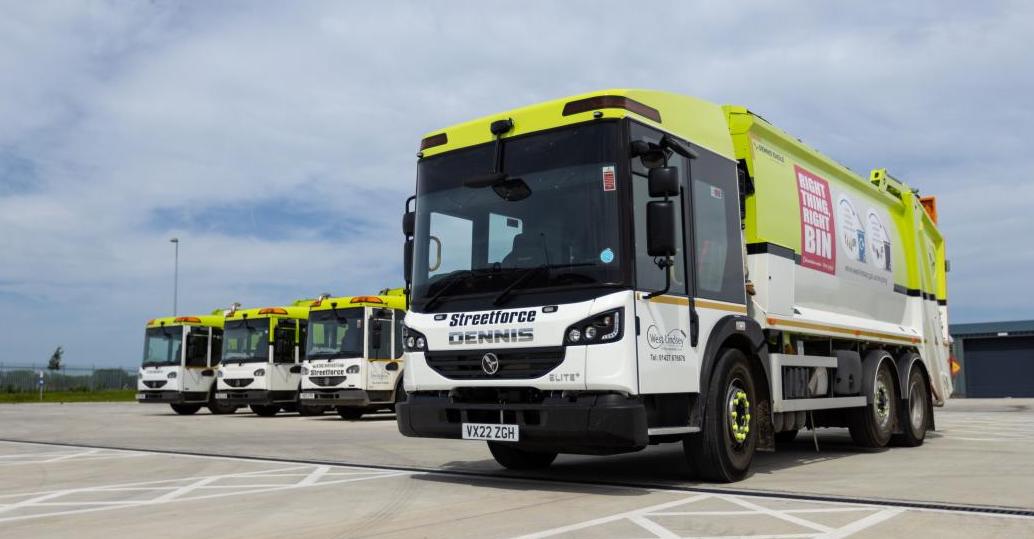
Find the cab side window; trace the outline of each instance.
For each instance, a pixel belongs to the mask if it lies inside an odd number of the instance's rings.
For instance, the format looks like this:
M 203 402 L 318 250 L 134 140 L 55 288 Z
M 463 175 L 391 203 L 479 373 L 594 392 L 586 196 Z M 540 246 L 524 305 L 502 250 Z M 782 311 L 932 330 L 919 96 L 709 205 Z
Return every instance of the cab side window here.
M 369 317 L 368 323 L 367 356 L 368 359 L 392 359 L 391 339 L 392 321 L 390 311 L 375 310 L 373 315 Z
M 212 354 L 210 366 L 214 367 L 220 364 L 221 360 L 222 344 L 222 329 L 212 328 L 212 337 L 211 352 Z
M 697 293 L 700 297 L 741 304 L 745 301 L 740 218 L 737 172 L 735 163 L 699 148 L 699 157 L 692 162 L 693 206 L 692 216 L 696 243 L 694 254 L 697 285 Z
M 191 328 L 191 332 L 187 336 L 187 345 L 185 362 L 185 366 L 190 367 L 207 367 L 208 339 L 208 328 Z
M 402 328 L 405 312 L 400 310 L 393 310 L 394 317 L 393 332 L 394 336 L 393 340 L 394 352 L 392 356 L 395 358 L 401 357 L 403 353 L 403 349 Z
M 295 328 L 293 322 L 280 321 L 274 331 L 274 357 L 273 361 L 276 363 L 294 363 L 294 357 Z

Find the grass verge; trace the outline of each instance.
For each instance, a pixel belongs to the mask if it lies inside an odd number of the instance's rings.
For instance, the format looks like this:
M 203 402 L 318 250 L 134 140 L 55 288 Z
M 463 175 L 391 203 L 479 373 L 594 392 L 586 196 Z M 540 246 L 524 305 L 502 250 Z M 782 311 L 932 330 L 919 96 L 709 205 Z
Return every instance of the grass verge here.
M 135 401 L 136 389 L 121 390 L 85 391 L 70 391 L 44 392 L 42 402 L 38 393 L 23 392 L 13 393 L 0 393 L 0 403 L 22 403 L 55 402 L 108 402 Z

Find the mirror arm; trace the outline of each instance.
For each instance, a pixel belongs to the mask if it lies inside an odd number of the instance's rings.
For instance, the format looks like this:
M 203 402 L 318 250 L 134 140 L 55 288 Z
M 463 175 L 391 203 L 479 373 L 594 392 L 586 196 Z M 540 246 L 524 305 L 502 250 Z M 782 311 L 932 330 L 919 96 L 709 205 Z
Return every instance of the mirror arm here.
M 659 257 L 655 260 L 655 264 L 665 272 L 665 285 L 663 289 L 658 291 L 652 292 L 643 298 L 648 300 L 661 295 L 665 294 L 669 291 L 671 282 L 671 274 L 669 269 L 673 264 L 670 257 Z

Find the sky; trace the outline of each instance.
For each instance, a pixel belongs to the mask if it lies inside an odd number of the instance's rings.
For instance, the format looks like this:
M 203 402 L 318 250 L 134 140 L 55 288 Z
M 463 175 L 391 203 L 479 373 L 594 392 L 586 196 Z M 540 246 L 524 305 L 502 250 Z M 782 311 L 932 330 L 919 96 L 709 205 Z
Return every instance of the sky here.
M 1034 123 L 1034 5 L 1028 2 L 866 2 L 856 6 L 819 2 L 655 2 L 634 7 L 629 2 L 313 2 L 35 1 L 1 0 L 0 5 L 0 357 L 0 364 L 42 364 L 60 344 L 68 366 L 134 366 L 139 362 L 145 320 L 172 312 L 174 246 L 168 239 L 179 238 L 179 313 L 200 313 L 239 302 L 247 306 L 275 305 L 323 293 L 363 293 L 401 284 L 402 203 L 413 190 L 417 144 L 427 131 L 511 108 L 597 89 L 631 86 L 677 92 L 720 103 L 741 104 L 861 174 L 879 166 L 938 199 L 941 228 L 948 241 L 950 318 L 954 322 L 1034 318 L 1034 294 L 1027 289 L 1034 265 L 1034 170 L 1029 141 Z

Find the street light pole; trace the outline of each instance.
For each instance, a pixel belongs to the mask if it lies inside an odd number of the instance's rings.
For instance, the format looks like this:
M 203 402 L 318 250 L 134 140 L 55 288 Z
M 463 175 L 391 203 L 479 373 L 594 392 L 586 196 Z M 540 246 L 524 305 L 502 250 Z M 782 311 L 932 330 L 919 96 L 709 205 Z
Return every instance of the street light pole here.
M 174 293 L 173 316 L 177 316 L 178 300 L 178 253 L 179 239 L 175 237 L 170 239 L 170 242 L 175 245 L 174 266 Z

